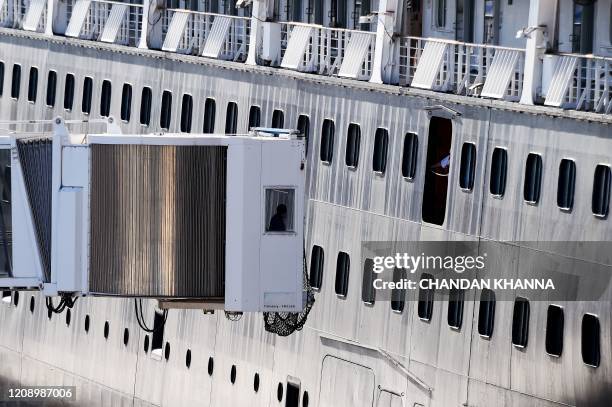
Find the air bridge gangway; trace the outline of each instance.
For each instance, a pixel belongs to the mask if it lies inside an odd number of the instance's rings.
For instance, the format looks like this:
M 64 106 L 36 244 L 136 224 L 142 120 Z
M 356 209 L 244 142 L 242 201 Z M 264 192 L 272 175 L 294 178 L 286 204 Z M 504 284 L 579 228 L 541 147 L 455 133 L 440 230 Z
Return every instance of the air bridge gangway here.
M 160 299 L 165 304 L 197 304 L 208 309 L 214 304 L 232 312 L 301 312 L 304 306 L 303 270 L 304 186 L 304 141 L 293 131 L 256 129 L 246 136 L 177 134 L 121 135 L 117 126 L 109 125 L 105 132 L 73 134 L 68 131 L 69 126 L 59 118 L 45 131 L 5 131 L 0 138 L 0 162 L 9 172 L 10 180 L 0 176 L 1 193 L 9 197 L 8 204 L 2 203 L 0 244 L 8 269 L 0 279 L 0 289 L 39 289 L 47 296 L 104 296 Z

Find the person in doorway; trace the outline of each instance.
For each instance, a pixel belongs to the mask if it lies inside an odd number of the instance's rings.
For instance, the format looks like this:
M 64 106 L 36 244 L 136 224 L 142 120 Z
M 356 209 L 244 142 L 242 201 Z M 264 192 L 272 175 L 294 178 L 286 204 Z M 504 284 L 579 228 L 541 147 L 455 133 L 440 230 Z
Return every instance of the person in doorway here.
M 272 217 L 269 224 L 268 231 L 279 232 L 286 231 L 286 225 L 285 221 L 287 214 L 287 207 L 283 204 L 279 204 L 276 209 L 276 213 Z
M 450 154 L 447 154 L 437 163 L 430 167 L 431 171 L 435 174 L 441 176 L 448 176 L 450 163 Z

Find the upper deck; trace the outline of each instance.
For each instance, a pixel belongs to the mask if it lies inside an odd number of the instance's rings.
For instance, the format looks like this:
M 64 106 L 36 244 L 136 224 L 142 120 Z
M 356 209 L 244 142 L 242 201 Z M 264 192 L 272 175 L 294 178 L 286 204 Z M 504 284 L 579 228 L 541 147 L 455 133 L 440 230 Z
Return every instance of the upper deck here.
M 321 2 L 298 0 L 204 0 L 197 2 L 144 0 L 140 3 L 99 0 L 0 0 L 0 27 L 33 32 L 50 37 L 65 37 L 111 44 L 115 47 L 157 50 L 200 58 L 207 58 L 302 72 L 310 75 L 329 76 L 358 81 L 420 89 L 482 99 L 502 100 L 523 105 L 538 105 L 603 114 L 612 113 L 612 1 L 531 0 L 527 2 L 506 2 L 499 0 L 477 0 L 471 3 L 460 0 L 405 1 L 325 0 Z

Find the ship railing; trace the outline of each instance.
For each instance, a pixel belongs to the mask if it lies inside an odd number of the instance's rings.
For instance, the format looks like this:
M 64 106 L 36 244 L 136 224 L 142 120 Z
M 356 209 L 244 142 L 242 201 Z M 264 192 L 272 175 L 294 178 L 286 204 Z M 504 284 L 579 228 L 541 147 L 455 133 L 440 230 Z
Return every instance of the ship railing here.
M 138 46 L 142 29 L 143 5 L 109 0 L 68 0 L 65 7 L 59 9 L 65 13 L 65 27 L 60 29 L 53 27 L 57 34 L 63 34 L 70 37 L 129 46 Z
M 165 9 L 162 15 L 162 50 L 186 54 L 197 55 L 219 59 L 235 61 L 244 61 L 248 54 L 250 30 L 250 18 L 246 17 L 202 12 L 183 9 Z
M 22 29 L 35 32 L 44 32 L 46 26 L 47 4 L 47 0 L 0 0 L 0 27 Z
M 450 40 L 414 37 L 404 37 L 400 39 L 399 72 L 399 80 L 401 85 L 471 96 L 479 96 L 516 101 L 520 99 L 523 84 L 525 49 L 479 44 L 466 43 Z
M 376 33 L 372 32 L 356 30 L 325 27 L 318 25 L 290 22 L 281 22 L 281 29 L 280 66 L 286 68 L 304 72 L 318 73 L 318 74 L 351 78 L 362 80 L 368 80 L 372 74 Z
M 612 57 L 563 53 L 552 55 L 545 55 L 543 67 L 541 96 L 544 100 L 545 105 L 578 110 L 593 111 L 599 113 L 612 113 Z

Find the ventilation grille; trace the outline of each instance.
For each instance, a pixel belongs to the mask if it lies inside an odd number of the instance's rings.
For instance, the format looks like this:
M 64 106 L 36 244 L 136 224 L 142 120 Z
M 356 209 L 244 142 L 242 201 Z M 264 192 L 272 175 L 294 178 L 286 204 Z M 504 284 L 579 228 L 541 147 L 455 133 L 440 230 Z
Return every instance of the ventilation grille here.
M 39 138 L 17 140 L 17 150 L 25 184 L 25 188 L 33 219 L 37 243 L 42 264 L 45 283 L 50 281 L 51 224 L 52 200 L 52 138 Z
M 225 252 L 226 147 L 209 146 L 91 145 L 91 208 L 90 289 L 92 293 L 126 296 L 149 296 L 159 298 L 224 298 Z

